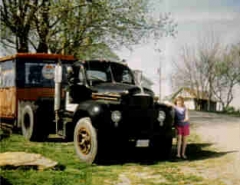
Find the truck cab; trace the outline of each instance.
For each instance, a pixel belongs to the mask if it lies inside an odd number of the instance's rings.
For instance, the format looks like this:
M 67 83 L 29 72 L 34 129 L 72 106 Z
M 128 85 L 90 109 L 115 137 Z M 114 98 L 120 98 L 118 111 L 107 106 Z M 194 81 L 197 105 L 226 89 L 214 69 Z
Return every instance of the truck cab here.
M 153 149 L 156 154 L 160 154 L 169 155 L 171 151 L 172 141 L 173 112 L 172 108 L 158 102 L 152 90 L 141 87 L 141 81 L 136 79 L 137 74 L 134 74 L 130 68 L 125 63 L 117 62 L 94 60 L 89 61 L 76 62 L 68 71 L 68 87 L 66 90 L 66 99 L 64 104 L 60 110 L 64 110 L 62 116 L 63 129 L 66 136 L 68 135 L 68 127 L 73 136 L 74 144 L 78 157 L 83 161 L 89 163 L 94 162 L 102 151 L 111 150 L 115 147 L 119 148 L 123 148 L 129 145 L 136 147 L 148 147 Z

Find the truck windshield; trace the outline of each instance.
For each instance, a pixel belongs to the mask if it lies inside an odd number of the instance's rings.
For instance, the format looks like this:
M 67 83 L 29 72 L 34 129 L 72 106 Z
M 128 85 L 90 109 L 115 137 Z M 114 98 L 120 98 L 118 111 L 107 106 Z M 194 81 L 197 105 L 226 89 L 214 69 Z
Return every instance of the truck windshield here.
M 134 84 L 134 80 L 133 75 L 131 71 L 127 66 L 116 63 L 111 63 L 111 67 L 113 76 L 115 82 L 123 83 Z
M 121 64 L 110 62 L 90 61 L 85 64 L 86 70 L 87 78 L 90 83 L 91 84 L 105 82 L 114 82 L 123 83 L 134 84 L 133 75 L 130 69 L 126 66 Z

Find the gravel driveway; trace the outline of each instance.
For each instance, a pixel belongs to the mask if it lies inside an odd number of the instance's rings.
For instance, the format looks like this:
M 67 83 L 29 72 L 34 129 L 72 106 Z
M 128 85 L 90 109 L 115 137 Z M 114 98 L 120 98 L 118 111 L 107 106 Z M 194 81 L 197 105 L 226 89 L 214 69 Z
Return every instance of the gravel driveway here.
M 225 185 L 226 184 L 240 184 L 240 117 L 235 117 L 231 116 L 212 113 L 199 112 L 191 111 L 190 116 L 191 121 L 194 128 L 193 130 L 200 136 L 203 142 L 210 142 L 214 144 L 212 146 L 216 152 L 226 152 L 226 155 L 222 157 L 218 160 L 219 164 L 216 164 L 216 167 L 211 168 L 201 172 L 197 171 L 197 173 L 202 173 L 203 176 L 207 178 L 222 178 Z

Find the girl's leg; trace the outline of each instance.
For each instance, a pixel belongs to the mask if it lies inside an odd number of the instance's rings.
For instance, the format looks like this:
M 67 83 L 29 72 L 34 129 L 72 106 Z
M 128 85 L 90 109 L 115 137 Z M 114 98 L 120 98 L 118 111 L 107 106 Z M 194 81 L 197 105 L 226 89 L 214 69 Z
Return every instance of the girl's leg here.
M 183 136 L 182 139 L 183 143 L 182 144 L 182 157 L 185 158 L 186 158 L 185 151 L 186 153 L 187 141 L 187 136 Z
M 181 157 L 181 153 L 180 155 L 181 150 L 182 140 L 182 135 L 178 135 L 177 138 L 177 157 Z
M 183 131 L 182 146 L 182 157 L 186 159 L 187 158 L 185 154 L 186 153 L 187 141 L 187 136 L 190 134 L 189 125 L 185 125 L 187 126 L 184 126 Z

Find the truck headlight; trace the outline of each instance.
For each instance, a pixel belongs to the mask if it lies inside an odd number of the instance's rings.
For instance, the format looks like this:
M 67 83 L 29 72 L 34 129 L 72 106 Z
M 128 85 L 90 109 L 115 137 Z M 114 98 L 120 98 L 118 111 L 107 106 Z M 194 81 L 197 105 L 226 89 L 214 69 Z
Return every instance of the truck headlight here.
M 159 122 L 163 122 L 165 120 L 166 116 L 166 115 L 164 111 L 159 111 L 158 116 L 158 120 Z
M 116 123 L 118 123 L 121 119 L 122 115 L 121 117 L 121 112 L 117 110 L 116 110 L 112 112 L 111 117 L 112 121 Z

